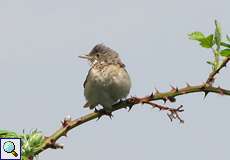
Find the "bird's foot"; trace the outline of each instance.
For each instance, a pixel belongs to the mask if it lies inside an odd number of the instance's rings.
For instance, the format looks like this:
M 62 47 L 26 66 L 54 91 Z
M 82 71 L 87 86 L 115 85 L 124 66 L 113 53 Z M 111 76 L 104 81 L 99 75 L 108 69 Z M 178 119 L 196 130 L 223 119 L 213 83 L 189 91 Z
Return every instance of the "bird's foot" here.
M 99 110 L 95 108 L 95 112 L 94 110 L 95 113 L 99 113 L 98 120 L 104 115 L 106 116 L 110 116 L 109 117 L 111 120 L 113 116 L 112 114 L 112 111 L 109 111 L 103 108 L 104 109 L 99 109 Z

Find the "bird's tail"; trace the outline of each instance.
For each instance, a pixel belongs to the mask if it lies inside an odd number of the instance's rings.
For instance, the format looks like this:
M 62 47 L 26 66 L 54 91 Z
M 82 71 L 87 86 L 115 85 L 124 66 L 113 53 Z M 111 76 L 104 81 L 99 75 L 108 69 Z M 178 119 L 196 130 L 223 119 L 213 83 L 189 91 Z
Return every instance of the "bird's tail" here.
M 93 109 L 98 105 L 93 105 L 88 102 L 86 102 L 86 104 L 82 107 L 87 108 Z
M 85 102 L 87 103 L 82 107 L 86 108 L 91 106 L 90 105 L 89 102 Z

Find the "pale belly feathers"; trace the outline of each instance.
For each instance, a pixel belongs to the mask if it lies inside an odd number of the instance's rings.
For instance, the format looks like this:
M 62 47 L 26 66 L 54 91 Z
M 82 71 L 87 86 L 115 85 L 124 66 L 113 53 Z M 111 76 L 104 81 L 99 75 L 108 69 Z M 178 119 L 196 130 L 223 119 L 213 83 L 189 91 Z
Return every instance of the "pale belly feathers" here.
M 106 109 L 111 109 L 112 105 L 120 99 L 127 97 L 129 93 L 131 87 L 131 83 L 130 78 L 126 70 L 123 68 L 119 66 L 119 67 L 115 65 L 111 65 L 104 67 L 100 72 L 98 69 L 92 68 L 89 73 L 87 81 L 85 85 L 84 94 L 88 102 L 89 106 L 92 110 L 96 105 L 100 104 Z

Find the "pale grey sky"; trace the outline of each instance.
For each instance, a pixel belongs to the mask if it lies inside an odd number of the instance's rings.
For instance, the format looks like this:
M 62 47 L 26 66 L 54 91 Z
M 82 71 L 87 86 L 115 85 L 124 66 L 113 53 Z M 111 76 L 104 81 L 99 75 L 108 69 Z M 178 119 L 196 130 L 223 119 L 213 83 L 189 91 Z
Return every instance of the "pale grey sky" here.
M 96 43 L 103 43 L 118 51 L 126 65 L 132 79 L 132 89 L 130 95 L 137 96 L 143 96 L 152 92 L 156 86 L 161 91 L 168 91 L 170 85 L 184 86 L 186 81 L 192 84 L 199 84 L 205 80 L 211 68 L 205 63 L 211 56 L 211 52 L 201 48 L 195 42 L 188 40 L 187 33 L 198 30 L 207 33 L 213 32 L 214 26 L 214 19 L 218 19 L 221 23 L 225 33 L 230 33 L 229 10 L 229 0 L 210 1 L 206 0 L 195 0 L 191 1 L 179 0 L 170 1 L 166 0 L 125 0 L 108 1 L 104 0 L 93 1 L 85 0 L 36 0 L 14 0 L 0 0 L 0 84 L 1 128 L 12 130 L 21 133 L 23 129 L 27 131 L 37 128 L 48 136 L 60 126 L 60 122 L 66 115 L 76 118 L 90 112 L 82 107 L 85 101 L 83 94 L 83 82 L 89 68 L 87 63 L 76 57 L 81 54 L 88 52 Z M 205 159 L 210 160 L 230 160 L 229 150 L 230 146 L 229 107 L 230 98 L 217 95 L 209 95 L 205 101 L 202 94 L 194 94 L 179 97 L 173 106 L 183 104 L 185 108 L 183 115 L 186 124 L 180 124 L 176 121 L 171 124 L 165 113 L 153 110 L 148 106 L 137 106 L 129 113 L 125 110 L 115 112 L 113 120 L 104 117 L 99 121 L 92 121 L 71 131 L 68 137 L 58 141 L 65 145 L 64 150 L 50 150 L 43 152 L 40 156 L 41 160 L 62 159 L 83 159 L 88 160 L 93 158 L 103 160 L 129 159 L 136 160 L 142 159 L 147 160 L 157 159 L 164 160 L 172 159 L 183 160 Z M 221 72 L 216 84 L 229 88 L 229 67 Z

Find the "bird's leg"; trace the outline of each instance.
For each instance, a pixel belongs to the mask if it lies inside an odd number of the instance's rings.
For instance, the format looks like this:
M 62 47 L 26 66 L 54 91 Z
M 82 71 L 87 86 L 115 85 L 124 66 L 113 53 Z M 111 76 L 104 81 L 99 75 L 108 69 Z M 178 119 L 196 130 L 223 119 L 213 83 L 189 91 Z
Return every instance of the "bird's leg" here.
M 124 101 L 125 99 L 126 98 L 121 98 L 121 100 L 120 98 L 118 102 L 120 103 Z
M 105 110 L 105 108 L 101 109 L 99 109 L 99 110 L 95 108 L 95 111 L 93 112 L 99 113 L 98 121 L 101 117 L 101 116 L 105 115 L 110 117 L 111 120 L 113 116 L 112 114 L 112 110 L 106 108 Z

